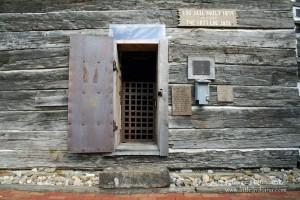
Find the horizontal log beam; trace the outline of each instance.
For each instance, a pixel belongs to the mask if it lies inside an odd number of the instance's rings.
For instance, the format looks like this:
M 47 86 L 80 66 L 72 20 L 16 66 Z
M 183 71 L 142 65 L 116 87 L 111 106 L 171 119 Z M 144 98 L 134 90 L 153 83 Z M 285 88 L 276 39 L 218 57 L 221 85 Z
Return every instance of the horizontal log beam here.
M 233 92 L 234 98 L 232 103 L 222 103 L 217 101 L 217 85 L 210 85 L 210 100 L 208 105 L 215 106 L 219 105 L 226 106 L 227 105 L 234 106 L 267 107 L 300 106 L 300 98 L 298 90 L 296 87 L 280 87 L 276 86 L 272 87 L 262 86 L 233 86 Z M 0 91 L 0 111 L 8 111 L 45 110 L 49 110 L 66 109 L 68 102 L 67 89 L 58 89 L 56 90 L 31 90 L 9 91 Z M 172 102 L 171 93 L 171 89 L 169 91 L 169 106 Z M 193 93 L 193 85 L 191 83 L 192 89 Z M 170 88 L 173 87 L 171 83 Z
M 171 37 L 169 41 L 171 45 L 188 45 L 192 46 L 197 45 L 200 47 L 209 47 L 213 48 L 224 47 L 251 47 L 274 48 L 289 48 L 296 49 L 295 37 L 295 33 L 293 29 L 283 30 L 244 30 L 240 29 L 236 30 L 228 29 L 207 29 L 203 28 L 185 29 L 175 29 L 171 28 L 167 30 L 167 35 Z
M 42 167 L 47 167 L 70 168 L 77 169 L 81 168 L 96 169 L 98 170 L 113 166 L 120 166 L 124 167 L 128 166 L 135 167 L 133 166 L 147 165 L 165 167 L 172 169 L 178 169 L 187 168 L 191 169 L 220 168 L 230 168 L 234 169 L 241 168 L 256 168 L 263 167 L 286 168 L 296 167 L 299 156 L 298 150 L 282 150 L 252 150 L 248 151 L 236 150 L 216 151 L 216 150 L 193 152 L 176 152 L 170 153 L 168 157 L 148 156 L 134 156 L 104 157 L 98 154 L 71 154 L 66 151 L 58 151 L 54 150 L 44 151 L 0 151 L 0 169 L 6 169 Z
M 232 65 L 216 64 L 215 68 L 216 72 L 215 71 L 216 77 L 212 84 L 240 85 L 251 86 L 272 86 L 276 85 L 285 86 L 290 86 L 295 87 L 298 79 L 297 75 L 298 67 L 296 66 L 287 67 L 275 66 L 262 66 L 236 65 Z M 188 80 L 187 67 L 187 63 L 170 63 L 169 72 L 169 82 L 172 84 L 181 83 L 179 84 L 188 83 L 192 84 L 195 82 L 192 80 Z
M 145 9 L 141 10 L 125 10 L 93 11 L 68 11 L 58 12 L 36 13 L 10 13 L 0 13 L 0 22 L 1 20 L 0 32 L 7 31 L 18 31 L 16 32 L 25 31 L 58 30 L 96 29 L 101 28 L 108 28 L 110 24 L 126 24 L 130 23 L 137 24 L 143 24 L 147 23 L 151 24 L 160 23 L 166 24 L 167 27 L 177 27 L 178 19 L 176 9 L 168 10 L 160 10 L 154 9 L 152 10 Z M 237 16 L 238 25 L 235 27 L 244 28 L 281 29 L 293 29 L 294 25 L 290 10 L 284 10 L 280 11 L 276 10 L 267 10 L 237 10 Z
M 64 131 L 68 130 L 67 119 L 67 111 L 65 110 L 59 110 L 55 111 L 15 111 L 3 112 L 5 111 L 0 112 L 0 119 L 1 123 L 0 128 L 1 130 L 5 130 L 36 131 L 47 131 L 51 130 Z
M 221 128 L 299 128 L 300 112 L 300 107 L 282 108 L 266 108 L 232 107 L 228 106 L 224 107 L 220 106 L 216 107 L 193 107 L 193 115 L 191 116 L 169 116 L 169 128 L 179 128 L 183 129 L 194 128 L 208 129 Z
M 0 86 L 1 84 L 0 90 L 5 90 L 3 91 L 12 90 L 37 89 L 64 89 L 68 87 L 68 68 L 60 68 L 58 69 L 54 69 L 32 70 L 26 70 L 8 71 L 4 71 L 0 72 Z
M 295 128 L 299 128 L 300 111 L 300 107 L 286 107 L 288 108 L 277 107 L 272 108 L 262 107 L 258 108 L 254 107 L 240 107 L 222 106 L 202 107 L 193 107 L 193 116 L 171 116 L 171 111 L 169 118 L 169 128 L 181 128 L 185 129 L 198 128 L 204 129 L 223 128 Z M 52 111 L 0 111 L 0 122 L 1 120 L 0 129 L 3 130 L 22 130 L 26 131 L 37 130 L 45 131 L 56 130 L 68 130 L 67 121 L 67 110 L 62 110 Z
M 65 47 L 61 48 L 54 48 L 32 49 L 17 50 L 7 51 L 0 51 L 0 71 L 20 70 L 37 69 L 44 69 L 57 68 L 68 67 L 68 62 L 69 48 Z
M 203 28 L 191 29 L 182 28 L 178 29 L 172 28 L 168 28 L 166 34 L 170 37 L 169 42 L 171 46 L 176 46 L 180 45 L 185 46 L 194 46 L 207 48 L 208 47 L 212 48 L 233 47 L 249 47 L 291 49 L 296 49 L 294 29 L 282 30 L 255 30 L 213 29 L 207 29 Z M 0 50 L 10 50 L 30 48 L 69 47 L 69 36 L 76 33 L 90 34 L 107 35 L 109 30 L 105 29 L 90 29 L 88 30 L 68 30 L 46 31 L 22 32 L 0 32 Z M 227 40 L 230 36 L 231 40 Z
M 53 150 L 58 151 L 67 151 L 67 147 L 68 135 L 67 131 L 6 131 L 0 130 L 0 151 L 6 149 L 22 151 L 34 151 L 32 150 L 41 151 L 49 151 Z
M 211 149 L 229 149 L 252 148 L 298 148 L 300 145 L 300 133 L 298 128 L 227 128 L 223 129 L 169 129 L 169 144 L 172 148 L 177 149 L 177 148 L 184 149 L 196 148 Z
M 110 24 L 126 24 L 130 23 L 137 24 L 154 24 L 161 23 L 166 24 L 167 27 L 177 27 L 177 10 L 130 10 L 116 11 L 110 10 L 108 11 L 76 11 L 58 12 L 36 13 L 10 13 L 0 14 L 0 21 L 2 21 L 0 28 L 0 32 L 7 31 L 32 31 L 65 30 L 91 29 L 108 28 Z M 13 21 L 15 23 L 10 23 Z
M 219 105 L 228 106 L 239 106 L 262 107 L 282 107 L 286 106 L 289 107 L 296 106 L 300 106 L 300 101 L 299 103 L 300 98 L 298 88 L 294 87 L 283 87 L 273 86 L 269 87 L 265 86 L 236 86 L 238 85 L 233 86 L 233 102 L 218 102 L 217 97 L 217 86 L 212 84 L 208 87 L 210 88 L 210 93 L 208 105 L 213 106 L 221 106 Z M 169 105 L 173 104 L 172 103 L 171 92 L 171 87 L 179 84 L 170 84 L 169 93 Z M 190 84 L 192 91 L 192 104 L 195 105 L 194 92 L 194 84 Z
M 104 0 L 100 1 L 88 0 L 80 0 L 82 1 L 74 0 L 63 1 L 57 0 L 46 0 L 42 1 L 38 0 L 2 0 L 0 7 L 0 12 L 15 12 L 19 13 L 30 12 L 38 12 L 36 13 L 45 12 L 55 11 L 70 10 L 90 10 L 94 11 L 103 10 L 130 10 L 135 9 L 146 10 L 150 8 L 155 10 L 159 9 L 163 9 L 196 8 L 200 7 L 203 8 L 220 8 L 220 3 L 224 9 L 256 10 L 260 9 L 283 10 L 290 10 L 294 2 L 287 0 L 267 0 L 263 1 L 251 0 L 227 0 L 225 4 L 224 2 L 219 0 L 201 1 L 183 1 L 179 0 L 167 1 L 149 1 L 145 0 L 135 1 L 129 1 L 120 3 L 120 1 L 116 0 Z
M 224 84 L 246 86 L 269 86 L 296 87 L 298 79 L 297 75 L 298 67 L 289 67 L 285 68 L 273 66 L 237 66 L 217 64 L 216 67 L 216 79 L 210 84 L 215 85 L 220 85 Z M 68 68 L 51 68 L 49 69 L 16 70 L 0 71 L 0 85 L 1 83 L 0 91 L 9 91 L 24 90 L 28 89 L 32 90 L 47 89 L 68 89 Z M 186 64 L 171 64 L 169 71 L 169 83 L 173 84 L 180 83 L 178 84 L 186 83 L 193 84 L 194 80 L 188 80 Z M 49 58 L 49 62 L 51 62 L 51 58 Z M 65 61 L 60 65 L 64 65 Z M 253 73 L 254 70 L 257 73 Z
M 249 148 L 247 149 L 266 148 L 298 148 L 300 145 L 300 133 L 297 128 L 227 128 L 223 129 L 169 129 L 169 146 L 173 149 L 242 149 Z M 32 151 L 30 150 L 45 151 L 51 150 L 60 151 L 67 151 L 68 131 L 10 131 L 0 130 L 0 150 L 7 150 L 5 149 L 15 150 Z
M 218 48 L 208 47 L 200 47 L 197 45 L 184 45 L 170 44 L 169 49 L 169 62 L 185 62 L 188 56 L 198 55 L 214 57 L 216 62 L 220 64 L 225 64 L 229 65 L 233 64 L 242 65 L 258 65 L 267 66 L 265 65 L 274 66 L 296 66 L 296 54 L 295 49 L 282 49 L 260 48 L 238 47 L 222 47 Z

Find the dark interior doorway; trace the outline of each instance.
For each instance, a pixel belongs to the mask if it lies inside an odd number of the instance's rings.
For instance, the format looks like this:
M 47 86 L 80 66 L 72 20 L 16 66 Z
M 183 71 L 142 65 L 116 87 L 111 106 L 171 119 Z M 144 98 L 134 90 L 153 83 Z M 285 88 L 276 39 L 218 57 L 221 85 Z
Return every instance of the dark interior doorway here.
M 123 44 L 118 46 L 118 55 L 121 68 L 121 92 L 122 90 L 121 99 L 121 119 L 122 123 L 121 136 L 121 142 L 125 143 L 132 142 L 151 142 L 156 141 L 156 133 L 155 129 L 156 120 L 155 118 L 156 114 L 157 68 L 157 45 L 149 44 Z

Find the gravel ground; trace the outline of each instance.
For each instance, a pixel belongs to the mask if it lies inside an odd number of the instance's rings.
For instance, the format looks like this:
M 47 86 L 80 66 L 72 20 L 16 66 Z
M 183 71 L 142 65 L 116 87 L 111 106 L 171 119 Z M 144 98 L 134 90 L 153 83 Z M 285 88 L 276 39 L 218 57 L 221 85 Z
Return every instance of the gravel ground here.
M 99 179 L 98 175 L 98 171 L 84 171 L 62 170 L 58 170 L 54 168 L 34 168 L 31 170 L 16 170 L 10 171 L 4 170 L 0 171 L 0 184 L 20 184 L 43 185 L 48 185 L 77 186 L 93 186 L 98 185 Z
M 275 169 L 275 170 L 268 168 L 260 168 L 262 169 L 248 170 L 220 170 L 216 171 L 210 170 L 196 170 L 186 169 L 178 171 L 170 171 L 171 184 L 170 187 L 188 187 L 211 186 L 211 187 L 218 186 L 249 186 L 272 185 L 300 184 L 300 170 L 298 169 L 289 170 L 281 169 L 282 170 Z M 63 170 L 52 168 L 34 168 L 31 170 L 0 170 L 0 184 L 17 184 L 40 185 L 76 186 L 97 186 L 99 183 L 99 176 L 98 178 L 99 171 L 85 171 Z
M 283 169 L 279 170 L 272 170 L 269 168 L 260 168 L 262 169 L 250 170 L 245 170 L 225 171 L 227 170 L 219 171 L 215 171 L 211 170 L 205 171 L 201 171 L 183 170 L 175 172 L 171 172 L 171 176 L 172 182 L 171 187 L 185 187 L 214 186 L 250 186 L 273 185 L 300 184 L 300 169 L 286 170 Z

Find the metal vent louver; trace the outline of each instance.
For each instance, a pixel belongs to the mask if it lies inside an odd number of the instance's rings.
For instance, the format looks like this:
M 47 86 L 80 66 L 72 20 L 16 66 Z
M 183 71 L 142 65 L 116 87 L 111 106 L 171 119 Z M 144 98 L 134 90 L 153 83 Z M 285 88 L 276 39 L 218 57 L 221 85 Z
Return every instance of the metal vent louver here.
M 211 80 L 215 78 L 215 63 L 214 58 L 210 57 L 197 57 L 191 56 L 189 57 L 188 58 L 188 77 L 189 79 L 198 80 Z

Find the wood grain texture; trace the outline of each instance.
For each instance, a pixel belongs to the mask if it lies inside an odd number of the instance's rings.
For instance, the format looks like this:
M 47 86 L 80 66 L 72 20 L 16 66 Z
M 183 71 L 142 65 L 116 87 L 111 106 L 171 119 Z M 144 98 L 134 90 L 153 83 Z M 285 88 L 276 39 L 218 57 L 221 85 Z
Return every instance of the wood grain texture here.
M 27 49 L 46 48 L 50 48 L 69 47 L 70 42 L 68 37 L 73 34 L 80 33 L 84 34 L 107 35 L 108 32 L 107 29 L 86 29 L 88 30 L 66 31 L 61 30 L 53 31 L 44 31 L 22 32 L 0 32 L 0 43 L 1 45 L 0 50 L 8 50 Z
M 170 44 L 173 45 L 193 46 L 217 48 L 220 47 L 250 47 L 273 48 L 278 48 L 282 49 L 287 48 L 296 48 L 295 38 L 295 34 L 293 29 L 283 30 L 253 30 L 245 29 L 247 30 L 240 29 L 236 30 L 232 29 L 217 29 L 195 28 L 191 29 L 185 28 L 176 29 L 172 28 L 167 29 L 167 34 L 171 37 Z
M 68 138 L 67 135 L 68 135 L 67 131 L 0 131 L 0 151 L 3 150 L 7 149 L 25 151 L 46 151 L 53 150 L 60 151 L 62 150 L 67 151 L 67 142 Z
M 297 128 L 225 128 L 221 129 L 170 129 L 169 146 L 172 149 L 231 149 L 262 148 L 298 148 L 300 143 L 300 139 L 299 135 L 300 133 Z M 0 133 L 0 150 L 10 149 L 11 150 L 20 150 L 29 151 L 33 150 L 42 151 L 52 150 L 61 151 L 67 151 L 67 147 L 68 135 L 67 131 L 8 131 L 2 130 Z
M 67 109 L 68 99 L 67 93 L 67 89 L 58 89 L 54 90 L 30 90 L 8 91 L 0 91 L 0 110 L 3 111 L 8 110 L 6 111 L 11 111 L 16 110 L 14 111 L 46 110 L 50 110 Z
M 22 131 L 26 130 L 30 131 L 31 130 L 33 131 L 40 130 L 38 131 L 57 130 L 59 131 L 64 130 L 64 131 L 68 130 L 67 121 L 67 110 L 56 110 L 54 111 L 8 111 L 10 112 L 1 111 L 0 114 L 1 125 L 0 126 L 1 130 L 18 130 Z
M 69 49 L 64 47 L 60 48 L 52 48 L 30 49 L 17 50 L 7 51 L 0 51 L 0 71 L 18 70 L 37 69 L 44 69 L 57 68 L 68 67 L 68 59 Z
M 30 70 L 8 71 L 4 71 L 0 72 L 0 86 L 1 84 L 0 90 L 5 90 L 3 91 L 12 90 L 37 89 L 63 89 L 68 88 L 68 69 L 64 68 L 60 68 L 58 69 L 48 69 Z
M 233 85 L 256 86 L 272 86 L 276 85 L 292 87 L 296 87 L 297 77 L 297 73 L 298 69 L 297 65 L 288 67 L 276 66 L 267 66 L 247 65 L 239 64 L 235 65 L 223 64 L 216 64 L 216 77 L 212 84 L 228 84 Z M 169 73 L 170 75 L 169 79 L 169 83 L 173 84 L 178 83 L 193 83 L 193 80 L 188 80 L 187 63 L 171 63 Z
M 259 65 L 263 66 L 267 65 L 280 66 L 296 66 L 296 58 L 295 49 L 276 49 L 268 48 L 234 47 L 222 47 L 218 48 L 208 47 L 200 47 L 197 45 L 182 45 L 170 44 L 169 62 L 184 62 L 188 56 L 194 55 L 198 55 L 213 56 L 217 64 L 225 64 L 229 65 L 233 64 L 246 65 Z
M 0 12 L 31 12 L 35 13 L 55 11 L 70 10 L 92 10 L 96 11 L 101 10 L 119 10 L 144 9 L 148 9 L 150 8 L 154 10 L 161 9 L 165 10 L 165 9 L 192 8 L 196 7 L 209 8 L 220 8 L 220 4 L 222 4 L 222 8 L 227 9 L 256 10 L 260 9 L 281 10 L 290 10 L 294 2 L 287 0 L 267 0 L 263 1 L 251 0 L 227 0 L 225 4 L 223 1 L 217 0 L 205 0 L 195 1 L 189 0 L 185 1 L 179 0 L 163 1 L 165 0 L 151 1 L 144 0 L 120 2 L 119 0 L 103 0 L 99 1 L 91 0 L 70 0 L 66 1 L 54 0 L 46 0 L 42 1 L 38 0 L 2 0 L 0 7 Z
M 296 43 L 291 9 L 293 4 L 290 0 L 229 0 L 225 3 L 219 0 L 194 0 L 148 1 L 144 0 L 130 1 L 108 0 L 99 1 L 91 0 L 70 0 L 66 1 L 54 0 L 2 0 L 0 4 L 0 156 L 0 168 L 19 168 L 47 166 L 78 169 L 80 168 L 101 169 L 105 167 L 148 164 L 155 166 L 165 166 L 172 169 L 189 168 L 212 168 L 295 167 L 299 158 L 299 151 L 287 149 L 269 150 L 257 150 L 257 148 L 299 148 L 300 98 L 296 87 L 297 75 Z M 77 33 L 107 35 L 110 23 L 166 23 L 169 42 L 169 87 L 178 84 L 186 84 L 193 85 L 193 81 L 187 79 L 186 58 L 190 55 L 213 56 L 216 61 L 216 80 L 210 84 L 210 105 L 203 107 L 193 106 L 192 116 L 170 116 L 171 108 L 169 105 L 169 140 L 170 154 L 166 159 L 153 156 L 128 156 L 104 157 L 100 154 L 70 154 L 67 150 L 67 112 L 69 36 Z M 233 9 L 237 11 L 239 27 L 234 29 L 177 28 L 177 12 L 178 8 L 192 8 Z M 217 102 L 217 85 L 233 85 L 233 102 Z M 203 151 L 214 148 L 227 149 L 227 151 Z M 254 151 L 243 151 L 244 148 L 252 148 Z M 192 149 L 201 149 L 201 151 L 188 151 Z
M 217 89 L 215 85 L 210 85 L 210 100 L 208 105 L 219 105 L 224 106 L 228 105 L 235 106 L 242 106 L 259 107 L 264 106 L 266 107 L 272 105 L 273 107 L 296 106 L 300 106 L 300 98 L 298 90 L 296 87 L 279 87 L 275 86 L 271 87 L 265 86 L 234 86 L 234 101 L 231 103 L 223 103 L 217 102 Z M 29 90 L 7 91 L 0 91 L 0 111 L 22 111 L 29 110 L 27 111 L 40 110 L 48 110 L 67 109 L 67 89 L 53 89 L 51 90 Z M 169 92 L 169 105 L 171 105 L 172 101 L 171 95 Z M 193 93 L 193 86 L 192 91 Z
M 190 128 L 202 128 L 206 129 L 223 128 L 279 128 L 283 127 L 288 128 L 299 128 L 300 111 L 300 107 L 282 108 L 269 108 L 265 107 L 259 108 L 252 108 L 242 107 L 238 108 L 230 107 L 193 107 L 193 115 L 189 117 L 185 116 L 169 116 L 170 123 L 169 124 L 169 128 L 179 128 L 183 129 Z
M 211 149 L 218 148 L 222 149 L 231 148 L 235 149 L 250 148 L 298 148 L 300 144 L 300 133 L 298 128 L 224 128 L 222 129 L 170 129 L 170 134 L 169 143 L 172 148 L 177 149 L 175 148 L 185 149 L 196 148 Z
M 169 108 L 169 128 L 200 128 L 204 129 L 219 128 L 294 128 L 299 128 L 300 111 L 300 107 L 290 107 L 284 108 L 280 107 L 268 108 L 264 107 L 260 108 L 238 107 L 226 107 L 219 106 L 215 107 L 193 107 L 193 116 L 170 116 L 171 108 Z M 47 131 L 54 130 L 67 130 L 67 110 L 45 111 L 0 111 L 1 129 L 4 130 L 22 130 L 26 131 L 35 130 Z
M 300 99 L 298 90 L 296 87 L 292 87 L 264 86 L 245 86 L 235 85 L 233 88 L 233 93 L 234 97 L 233 102 L 217 102 L 217 85 L 210 84 L 210 97 L 208 105 L 211 106 L 238 106 L 261 107 L 287 107 L 300 106 L 299 98 Z M 169 106 L 172 102 L 171 94 L 169 94 Z M 192 92 L 194 93 L 194 87 L 191 83 L 192 88 Z M 193 105 L 195 105 L 195 100 L 193 95 Z M 171 84 L 170 88 L 171 86 L 175 84 Z
M 296 86 L 298 66 L 294 65 L 290 67 L 278 66 L 274 66 L 240 65 L 216 64 L 216 78 L 214 82 L 216 84 L 252 85 L 269 86 L 273 85 L 292 86 Z M 0 52 L 0 71 L 7 71 L 16 70 L 14 73 L 24 77 L 30 71 L 17 72 L 17 70 L 27 70 L 38 69 L 36 73 L 42 72 L 41 69 L 65 68 L 67 71 L 68 63 L 68 50 L 65 48 L 48 48 L 44 49 L 22 50 L 4 51 Z M 174 62 L 170 64 L 169 75 L 169 83 L 193 83 L 193 81 L 187 79 L 187 63 L 180 63 Z M 65 73 L 63 69 L 59 70 L 56 70 L 56 73 Z M 9 77 L 4 81 L 10 82 Z M 50 70 L 50 74 L 54 72 L 54 70 Z M 3 72 L 4 74 L 8 74 L 10 72 Z M 253 73 L 254 70 L 257 73 Z M 38 57 L 40 54 L 41 58 Z
M 67 106 L 68 104 L 68 95 L 67 90 L 41 90 L 36 92 L 35 97 L 34 104 L 34 108 L 38 109 L 42 107 L 56 107 Z M 30 90 L 29 92 L 31 92 Z
M 0 32 L 7 31 L 18 31 L 16 32 L 25 31 L 58 30 L 96 29 L 99 28 L 108 28 L 109 24 L 121 24 L 134 23 L 139 24 L 152 23 L 161 23 L 166 24 L 167 27 L 177 27 L 177 9 L 167 10 L 155 10 L 143 9 L 141 10 L 121 10 L 113 11 L 115 10 L 95 11 L 66 11 L 58 12 L 36 13 L 0 13 Z M 236 27 L 242 28 L 281 29 L 292 29 L 294 26 L 290 10 L 277 11 L 279 10 L 237 10 L 238 19 L 238 24 Z M 27 23 L 29 20 L 31 23 Z
M 219 29 L 207 29 L 203 28 L 189 29 L 182 29 L 168 28 L 166 34 L 170 37 L 169 46 L 176 46 L 180 45 L 185 46 L 195 46 L 199 48 L 205 48 L 210 47 L 210 49 L 228 47 L 252 47 L 267 48 L 292 49 L 296 48 L 295 36 L 293 29 L 283 30 L 243 30 L 239 29 L 238 31 L 230 29 L 225 30 Z M 108 31 L 107 29 L 85 29 L 83 30 L 64 30 L 44 31 L 22 32 L 0 32 L 0 50 L 11 50 L 33 48 L 69 47 L 69 36 L 78 33 L 88 34 L 107 35 Z M 228 38 L 232 38 L 229 41 Z
M 38 167 L 43 166 L 63 168 L 82 169 L 96 169 L 98 170 L 113 166 L 120 166 L 124 167 L 129 166 L 133 167 L 136 166 L 147 165 L 165 167 L 172 169 L 187 169 L 230 168 L 234 169 L 241 168 L 271 167 L 278 168 L 289 168 L 296 167 L 298 158 L 299 158 L 298 150 L 264 150 L 242 151 L 237 150 L 219 151 L 207 151 L 191 153 L 177 152 L 169 153 L 169 157 L 147 156 L 125 156 L 107 157 L 97 154 L 71 154 L 65 151 L 61 151 L 53 149 L 50 149 L 46 151 L 24 151 L 20 150 L 0 151 L 0 158 L 0 169 L 4 169 L 8 168 L 13 169 Z
M 298 80 L 297 75 L 298 67 L 287 67 L 285 68 L 277 66 L 267 66 L 263 67 L 255 66 L 230 65 L 216 64 L 216 80 L 211 84 L 226 84 L 246 86 L 272 86 L 295 87 Z M 0 90 L 9 91 L 29 89 L 64 89 L 68 88 L 67 84 L 68 78 L 68 68 L 63 68 L 62 68 L 15 70 L 10 70 L 0 71 L 0 81 L 1 85 Z M 187 66 L 184 64 L 178 64 L 174 63 L 170 65 L 169 75 L 170 73 L 169 82 L 170 84 L 183 83 L 188 83 L 193 84 L 193 81 L 187 79 Z M 52 59 L 54 64 L 56 59 L 56 58 L 47 58 L 50 64 Z M 33 69 L 40 64 L 39 60 L 36 60 Z M 66 61 L 65 60 L 58 65 L 64 65 Z M 257 73 L 253 73 L 254 70 Z
M 91 29 L 108 28 L 109 24 L 124 24 L 131 23 L 142 24 L 161 23 L 165 24 L 169 27 L 177 27 L 177 22 L 176 18 L 177 12 L 176 10 L 129 10 L 117 11 L 107 10 L 105 11 L 78 11 L 38 13 L 24 13 L 20 14 L 10 13 L 0 14 L 0 21 L 2 21 L 0 28 L 0 31 L 25 31 L 58 30 L 68 30 L 87 29 Z M 24 26 L 24 23 L 28 22 L 29 20 L 31 23 Z M 10 23 L 13 21 L 15 23 Z

